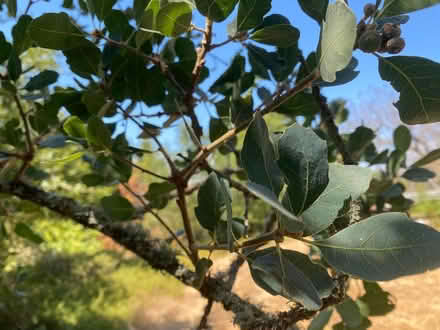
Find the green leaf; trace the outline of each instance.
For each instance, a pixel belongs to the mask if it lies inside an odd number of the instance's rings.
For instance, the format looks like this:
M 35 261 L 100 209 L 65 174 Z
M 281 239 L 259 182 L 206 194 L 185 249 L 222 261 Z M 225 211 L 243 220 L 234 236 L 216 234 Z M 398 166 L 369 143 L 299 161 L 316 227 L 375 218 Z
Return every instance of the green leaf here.
M 333 312 L 333 308 L 329 307 L 319 312 L 319 314 L 312 319 L 312 321 L 308 327 L 307 330 L 324 330 L 325 327 L 329 321 L 331 316 Z
M 112 140 L 111 138 L 111 134 L 108 128 L 100 118 L 96 116 L 92 115 L 88 120 L 87 131 L 87 138 L 90 144 L 99 147 L 110 148 Z
M 263 48 L 258 47 L 250 43 L 246 47 L 248 51 L 249 62 L 252 68 L 252 71 L 258 76 L 264 79 L 270 80 L 271 78 L 268 72 L 270 70 L 278 71 L 282 65 L 282 63 L 279 58 L 278 54 L 274 52 L 269 52 Z
M 197 219 L 202 227 L 212 232 L 215 230 L 217 223 L 220 219 L 227 201 L 228 196 L 225 196 L 219 180 L 215 172 L 212 172 L 201 186 L 198 193 L 198 205 L 195 209 L 195 212 Z
M 99 67 L 101 60 L 101 52 L 99 48 L 93 43 L 89 41 L 85 41 L 81 46 L 77 47 L 67 50 L 63 51 L 64 56 L 66 57 L 66 61 L 69 66 L 71 71 L 86 79 L 90 78 L 90 75 L 95 75 L 96 77 L 99 73 Z
M 294 257 L 289 258 L 285 257 L 285 250 L 280 250 L 280 256 L 275 248 L 270 248 L 257 251 L 248 256 L 249 264 L 251 275 L 257 285 L 272 295 L 280 295 L 290 300 L 301 303 L 307 310 L 317 310 L 321 307 L 322 303 L 318 292 L 314 285 L 313 281 L 304 274 L 303 269 L 291 261 L 296 261 Z M 309 259 L 308 263 L 312 264 Z
M 406 171 L 405 171 L 402 177 L 411 181 L 418 182 L 425 182 L 435 177 L 435 173 L 427 169 L 423 168 L 410 168 Z
M 66 136 L 61 134 L 56 134 L 58 135 L 53 135 L 48 137 L 44 139 L 39 143 L 39 147 L 44 148 L 61 148 L 65 146 L 66 144 L 67 137 Z
M 299 39 L 300 33 L 298 29 L 289 24 L 279 24 L 270 26 L 257 30 L 249 37 L 253 40 L 261 43 L 280 47 L 285 48 L 297 45 Z
M 391 154 L 388 159 L 387 166 L 387 173 L 392 177 L 396 177 L 405 160 L 405 153 L 399 150 L 394 150 Z
M 348 199 L 355 200 L 363 193 L 367 191 L 371 181 L 373 173 L 370 169 L 360 167 L 353 165 L 340 165 L 336 163 L 329 164 L 329 183 L 323 192 L 319 197 L 302 215 L 304 223 L 304 235 L 313 235 L 325 229 L 338 217 L 339 211 L 343 208 L 344 204 Z
M 405 213 L 384 213 L 366 219 L 352 225 L 329 238 L 324 240 L 313 242 L 314 245 L 318 246 L 328 263 L 337 270 L 360 278 L 369 281 L 385 281 L 394 279 L 398 277 L 422 273 L 440 266 L 440 255 L 436 252 L 440 242 L 440 233 L 432 228 L 409 219 Z
M 6 41 L 5 37 L 3 33 L 4 32 L 0 32 L 0 64 L 2 64 L 9 58 L 12 47 L 10 43 Z
M 90 12 L 98 17 L 99 20 L 103 21 L 106 17 L 111 11 L 113 7 L 117 0 L 87 0 Z
M 439 159 L 440 159 L 440 149 L 436 149 L 430 152 L 425 156 L 420 159 L 413 164 L 412 163 L 411 168 L 417 167 L 421 167 L 429 164 Z
M 289 98 L 285 103 L 280 106 L 277 112 L 284 114 L 290 117 L 303 116 L 310 116 L 319 113 L 320 109 L 319 105 L 316 100 L 314 96 L 310 93 L 304 92 L 300 92 L 293 97 Z
M 102 176 L 97 174 L 86 174 L 81 178 L 81 182 L 85 184 L 86 186 L 91 187 L 96 187 L 96 186 L 104 184 L 106 181 L 105 177 Z
M 147 6 L 152 2 L 154 2 L 151 0 L 133 0 L 133 9 L 135 18 L 137 23 L 138 23 Z
M 401 125 L 395 129 L 394 132 L 393 136 L 394 144 L 399 151 L 405 152 L 409 149 L 411 142 L 412 139 L 410 130 L 405 126 Z
M 239 80 L 241 77 L 245 67 L 245 58 L 240 55 L 236 55 L 233 59 L 231 64 L 228 68 L 212 85 L 209 89 L 210 92 L 214 93 L 218 92 L 222 92 L 225 87 L 229 87 L 229 85 Z
M 56 72 L 51 70 L 44 70 L 37 75 L 31 78 L 27 84 L 23 87 L 28 91 L 32 91 L 42 89 L 47 87 L 52 84 L 56 82 L 59 76 L 60 75 Z
M 237 20 L 237 31 L 246 31 L 256 27 L 263 21 L 263 17 L 270 11 L 271 7 L 272 0 L 240 0 L 238 9 Z
M 232 12 L 237 4 L 238 0 L 195 0 L 196 6 L 201 14 L 208 17 L 216 22 L 221 22 L 225 20 Z
M 320 46 L 321 54 L 319 68 L 322 79 L 327 82 L 334 82 L 336 79 L 336 72 L 343 70 L 351 61 L 354 43 L 356 38 L 356 18 L 352 10 L 346 4 L 343 0 L 338 0 L 328 6 L 325 20 L 322 27 L 322 36 Z
M 392 16 L 404 14 L 408 13 L 433 6 L 440 3 L 440 0 L 385 0 L 383 7 L 380 12 L 378 16 Z
M 139 21 L 139 30 L 136 34 L 135 38 L 137 47 L 141 47 L 144 42 L 150 39 L 153 35 L 156 28 L 156 18 L 159 12 L 160 8 L 160 4 L 159 0 L 151 0 L 145 10 Z
M 270 138 L 267 126 L 260 112 L 256 112 L 253 120 L 249 126 L 245 136 L 241 153 L 241 162 L 242 166 L 247 172 L 249 180 L 253 182 L 264 186 L 273 191 L 276 196 L 278 196 L 284 184 L 283 181 L 283 175 L 276 162 L 276 159 L 274 147 Z
M 383 290 L 377 282 L 371 282 L 363 281 L 363 285 L 365 290 L 365 294 L 358 299 L 366 304 L 369 310 L 369 316 L 382 316 L 388 314 L 396 307 L 392 300 L 391 294 Z
M 336 309 L 340 315 L 343 321 L 348 327 L 350 329 L 359 327 L 363 321 L 363 317 L 360 311 L 359 307 L 353 299 L 348 297 L 340 304 L 336 305 Z
M 6 0 L 6 2 L 8 10 L 8 15 L 12 17 L 16 17 L 17 13 L 17 0 Z
M 110 38 L 116 40 L 120 41 L 124 41 L 128 40 L 130 36 L 134 31 L 133 27 L 130 24 L 128 16 L 124 12 L 120 10 L 113 10 L 105 17 L 104 23 L 110 35 Z
M 299 215 L 303 213 L 319 196 L 324 190 L 328 183 L 328 173 L 327 146 L 326 142 L 318 137 L 311 129 L 305 128 L 299 125 L 293 125 L 286 130 L 279 141 L 279 157 L 278 164 L 285 175 L 288 182 L 288 187 L 287 191 L 294 214 Z
M 245 220 L 237 217 L 232 217 L 231 221 L 231 225 L 232 235 L 230 235 L 232 242 L 238 240 L 245 235 L 246 231 L 246 224 Z M 228 244 L 228 222 L 222 220 L 217 223 L 215 230 L 215 239 L 218 244 Z
M 438 96 L 440 92 L 440 64 L 436 62 L 420 57 L 410 56 L 392 56 L 387 58 L 379 57 L 379 72 L 382 79 L 390 82 L 393 88 L 400 93 L 400 99 L 394 104 L 398 110 L 402 121 L 407 124 L 416 124 L 431 123 L 440 121 L 440 113 L 438 110 L 440 106 L 440 100 Z
M 12 49 L 9 56 L 7 68 L 8 72 L 8 76 L 10 80 L 16 81 L 18 80 L 22 73 L 22 63 L 17 52 L 13 49 Z
M 100 202 L 102 208 L 109 218 L 114 221 L 122 221 L 131 220 L 135 212 L 135 210 L 131 203 L 125 198 L 121 196 L 117 195 L 114 195 L 102 198 Z
M 197 282 L 193 285 L 197 288 L 201 288 L 203 281 L 209 270 L 213 264 L 212 260 L 206 258 L 202 258 L 197 261 L 196 266 Z
M 303 225 L 302 221 L 298 219 L 295 215 L 291 213 L 289 209 L 288 209 L 280 203 L 277 197 L 274 192 L 265 186 L 257 184 L 252 182 L 248 182 L 248 189 L 250 193 L 251 193 L 274 208 L 285 217 L 289 220 L 289 232 L 294 233 L 301 232 L 303 229 Z
M 44 242 L 44 241 L 41 237 L 41 236 L 36 233 L 26 224 L 22 222 L 20 222 L 15 225 L 14 233 L 27 240 L 36 244 L 40 244 Z
M 82 31 L 77 26 L 72 23 L 69 16 L 65 13 L 47 13 L 33 20 L 29 25 L 28 32 L 32 40 L 36 42 L 39 47 L 57 50 L 66 50 L 81 46 L 82 45 L 87 42 Z
M 327 0 L 299 0 L 299 4 L 302 10 L 308 15 L 316 21 L 320 26 L 322 22 L 323 21 L 326 14 L 329 1 Z
M 50 164 L 54 164 L 63 165 L 81 158 L 84 154 L 84 151 L 81 151 L 73 153 L 61 158 L 53 159 L 46 161 L 46 162 Z
M 350 62 L 345 68 L 340 71 L 336 72 L 336 79 L 335 81 L 330 83 L 328 82 L 323 81 L 322 79 L 318 79 L 313 82 L 313 86 L 326 87 L 331 87 L 338 86 L 349 83 L 353 80 L 358 76 L 360 72 L 359 71 L 355 71 L 355 69 L 358 65 L 358 60 L 354 57 L 353 56 Z
M 158 13 L 156 19 L 156 29 L 166 36 L 171 37 L 176 37 L 181 34 L 188 31 L 190 29 L 192 17 L 192 6 L 185 2 L 171 2 L 161 8 Z
M 350 134 L 348 139 L 347 146 L 348 151 L 354 159 L 359 160 L 361 155 L 364 151 L 371 143 L 375 138 L 375 134 L 373 130 L 367 127 L 363 126 L 358 126 L 354 132 Z
M 32 45 L 32 41 L 29 36 L 28 31 L 29 24 L 32 22 L 32 17 L 28 15 L 21 15 L 17 23 L 12 29 L 13 44 L 14 48 L 19 55 L 28 49 Z
M 87 127 L 83 121 L 76 116 L 72 116 L 67 119 L 63 125 L 64 130 L 69 136 L 79 138 L 86 138 L 87 136 Z
M 176 187 L 174 184 L 167 182 L 162 182 L 158 183 L 154 182 L 149 185 L 147 193 L 143 196 L 150 202 L 150 206 L 154 208 L 160 209 L 164 208 L 167 204 L 169 199 L 170 199 L 169 194 L 172 191 L 176 189 Z

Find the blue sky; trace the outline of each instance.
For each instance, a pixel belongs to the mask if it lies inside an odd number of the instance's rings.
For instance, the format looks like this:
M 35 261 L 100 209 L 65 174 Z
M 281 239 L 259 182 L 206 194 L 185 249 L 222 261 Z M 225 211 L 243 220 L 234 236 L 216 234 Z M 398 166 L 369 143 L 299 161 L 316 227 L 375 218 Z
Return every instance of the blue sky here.
M 354 55 L 359 61 L 358 69 L 361 74 L 352 82 L 342 86 L 324 89 L 324 94 L 331 98 L 342 97 L 349 100 L 352 107 L 360 107 L 365 100 L 374 100 L 376 94 L 381 93 L 380 101 L 390 103 L 398 97 L 389 84 L 380 79 L 377 68 L 377 60 L 374 56 L 355 51 Z M 408 23 L 402 26 L 402 35 L 406 41 L 406 47 L 400 55 L 415 56 L 422 56 L 440 62 L 440 52 L 438 32 L 440 15 L 440 6 L 436 6 L 410 14 L 410 19 Z M 296 0 L 273 0 L 271 13 L 281 14 L 288 17 L 293 25 L 299 27 L 302 33 L 300 37 L 299 45 L 305 55 L 316 48 L 319 36 L 319 25 L 303 13 Z M 208 55 L 208 62 L 212 62 L 220 68 L 213 70 L 213 78 L 208 80 L 204 87 L 209 86 L 215 78 L 225 67 L 231 57 L 242 48 L 239 44 L 230 44 L 225 47 L 216 49 L 214 53 L 215 57 Z M 34 17 L 46 12 L 57 12 L 61 10 L 61 0 L 53 0 L 49 2 L 41 1 L 36 3 L 32 8 L 31 13 Z M 226 24 L 232 20 L 233 14 L 227 21 L 214 26 L 214 42 L 220 42 L 226 39 Z M 362 16 L 362 8 L 369 1 L 351 0 L 349 2 L 358 19 Z M 194 24 L 200 27 L 204 27 L 204 18 L 195 12 L 193 20 Z M 3 25 L 3 31 L 9 32 L 13 22 L 10 21 Z M 20 0 L 18 12 L 22 12 L 28 1 Z M 93 20 L 89 17 L 81 18 L 81 24 L 91 24 Z M 206 127 L 209 117 L 202 113 L 202 121 Z M 131 0 L 121 1 L 119 6 L 124 6 L 131 4 Z M 176 135 L 170 132 L 164 137 L 166 141 Z M 197 111 L 205 114 L 207 110 L 203 107 Z M 94 24 L 99 24 L 96 20 Z

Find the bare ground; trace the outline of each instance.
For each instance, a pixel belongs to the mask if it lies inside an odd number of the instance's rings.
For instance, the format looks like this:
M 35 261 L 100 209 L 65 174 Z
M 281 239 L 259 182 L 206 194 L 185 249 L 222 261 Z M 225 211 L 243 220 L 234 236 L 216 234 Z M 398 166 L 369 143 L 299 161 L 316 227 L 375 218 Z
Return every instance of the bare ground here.
M 389 282 L 380 283 L 382 288 L 391 293 L 396 306 L 392 312 L 384 316 L 369 317 L 373 325 L 368 329 L 377 330 L 389 329 L 396 330 L 440 330 L 440 269 L 420 275 L 406 277 Z M 189 288 L 185 288 L 181 297 L 170 297 L 159 294 L 146 296 L 142 303 L 137 309 L 132 324 L 133 330 L 177 330 L 196 329 L 198 325 L 206 303 L 205 299 L 201 298 L 196 290 Z M 269 295 L 255 285 L 250 276 L 248 267 L 245 263 L 240 270 L 233 291 L 268 311 L 275 312 L 289 309 L 289 304 L 286 299 Z M 232 314 L 223 310 L 221 304 L 215 304 L 209 318 L 209 325 L 216 330 L 234 330 L 239 329 L 232 324 Z M 358 281 L 353 281 L 350 290 L 350 296 L 355 297 L 363 294 L 362 284 Z M 216 267 L 214 271 L 225 269 L 231 260 L 229 256 L 216 261 Z M 341 320 L 335 312 L 327 329 L 332 329 L 331 325 L 335 324 Z M 300 328 L 306 329 L 308 322 L 306 321 L 299 324 Z M 289 248 L 305 249 L 301 246 L 294 246 L 290 244 Z

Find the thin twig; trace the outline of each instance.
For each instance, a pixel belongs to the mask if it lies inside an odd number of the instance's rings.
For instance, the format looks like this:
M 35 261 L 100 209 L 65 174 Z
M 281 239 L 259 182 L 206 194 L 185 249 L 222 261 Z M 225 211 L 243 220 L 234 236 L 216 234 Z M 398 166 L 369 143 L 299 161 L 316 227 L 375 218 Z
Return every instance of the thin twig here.
M 174 232 L 160 216 L 152 210 L 151 209 L 151 208 L 140 195 L 133 191 L 129 185 L 125 183 L 121 183 L 127 191 L 131 193 L 144 207 L 144 208 L 149 210 L 148 212 L 152 214 L 158 221 L 168 232 L 174 239 L 186 254 L 191 258 L 191 254 L 189 250 L 187 249 Z
M 195 157 L 193 161 L 183 172 L 185 178 L 187 179 L 192 176 L 195 171 L 213 151 L 243 130 L 247 128 L 252 119 L 248 119 L 234 128 L 231 129 L 210 144 L 202 148 L 202 149 Z M 257 110 L 260 111 L 263 116 L 273 111 L 283 104 L 288 100 L 310 86 L 313 81 L 319 78 L 319 72 L 313 72 L 298 83 L 298 84 L 288 91 L 275 99 L 269 104 Z
M 169 178 L 166 177 L 153 172 L 142 167 L 128 160 L 123 157 L 121 157 L 118 155 L 114 153 L 111 155 L 121 161 L 125 162 L 131 166 L 141 171 L 142 172 L 163 180 L 169 181 Z
M 187 237 L 188 242 L 191 253 L 191 259 L 195 267 L 198 260 L 198 251 L 196 246 L 190 218 L 188 212 L 186 201 L 185 188 L 181 183 L 176 182 L 177 189 L 178 195 L 177 203 L 180 209 L 185 232 Z
M 197 326 L 197 330 L 203 330 L 208 329 L 210 328 L 208 324 L 208 317 L 211 311 L 213 306 L 214 300 L 210 298 L 208 298 L 208 300 L 204 310 L 204 312 L 201 319 L 198 328 Z

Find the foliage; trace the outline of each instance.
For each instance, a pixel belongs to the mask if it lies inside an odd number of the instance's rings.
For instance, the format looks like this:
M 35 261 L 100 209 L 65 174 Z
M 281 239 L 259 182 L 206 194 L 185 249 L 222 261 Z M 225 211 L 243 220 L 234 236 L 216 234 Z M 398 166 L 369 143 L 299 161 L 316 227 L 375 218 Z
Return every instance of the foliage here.
M 204 0 L 136 0 L 122 11 L 123 0 L 63 1 L 64 11 L 31 16 L 32 0 L 22 14 L 14 0 L 1 3 L 16 21 L 9 40 L 0 32 L 1 98 L 0 119 L 0 193 L 8 193 L 0 202 L 2 268 L 10 272 L 31 274 L 23 283 L 32 298 L 29 307 L 44 298 L 45 311 L 28 320 L 56 319 L 57 307 L 73 317 L 58 327 L 68 327 L 101 316 L 76 309 L 79 305 L 52 306 L 53 298 L 45 292 L 46 286 L 53 285 L 55 297 L 64 292 L 67 300 L 84 299 L 83 304 L 93 304 L 93 297 L 109 286 L 109 276 L 82 265 L 92 258 L 89 253 L 50 242 L 53 231 L 58 240 L 71 240 L 78 227 L 58 224 L 69 218 L 86 227 L 100 231 L 161 270 L 194 287 L 212 301 L 219 301 L 230 309 L 228 285 L 210 279 L 211 253 L 219 249 L 235 253 L 248 263 L 254 282 L 272 295 L 282 295 L 317 316 L 310 329 L 323 328 L 334 308 L 349 328 L 369 327 L 368 316 L 389 312 L 388 295 L 378 285 L 364 282 L 366 294 L 355 301 L 344 295 L 349 275 L 368 281 L 381 281 L 423 272 L 440 266 L 440 256 L 435 253 L 440 234 L 430 227 L 413 221 L 407 214 L 413 202 L 404 196 L 406 180 L 424 183 L 436 175 L 424 167 L 440 157 L 437 149 L 408 166 L 407 161 L 413 138 L 409 127 L 401 125 L 393 131 L 393 149 L 379 152 L 374 142 L 376 132 L 362 125 L 349 134 L 340 134 L 337 126 L 347 120 L 349 111 L 341 100 L 328 103 L 321 90 L 353 81 L 359 74 L 353 52 L 357 49 L 378 59 L 379 76 L 401 94 L 395 105 L 403 122 L 408 125 L 439 122 L 438 101 L 440 64 L 426 58 L 396 55 L 406 46 L 400 27 L 409 21 L 408 13 L 432 6 L 440 1 L 387 0 L 365 5 L 364 16 L 359 21 L 346 0 L 298 1 L 303 11 L 322 26 L 315 52 L 305 57 L 298 44 L 302 35 L 309 33 L 282 15 L 271 13 L 272 0 Z M 231 43 L 239 43 L 244 50 L 234 55 L 229 66 L 218 74 L 210 64 L 208 54 Z M 65 282 L 78 281 L 85 277 L 97 280 L 88 297 L 65 290 Z M 164 141 L 165 131 L 179 121 L 189 138 L 173 145 Z M 289 237 L 311 245 L 310 255 L 284 249 L 281 244 Z M 130 226 L 146 214 L 149 228 L 154 220 L 164 231 L 153 238 L 140 226 Z M 36 57 L 48 51 L 54 51 L 65 61 L 62 71 Z M 216 25 L 234 15 L 223 41 L 215 43 Z M 11 257 L 22 246 L 33 246 L 28 262 Z M 179 263 L 170 245 L 190 259 L 195 273 Z M 205 135 L 201 111 L 204 106 L 216 114 L 209 113 L 209 141 Z M 264 322 L 239 319 L 245 314 L 232 308 L 242 329 L 251 327 L 247 322 Z M 205 28 L 194 26 L 193 15 L 205 16 Z M 110 299 L 123 300 L 124 291 L 110 293 Z M 140 138 L 149 142 L 133 141 L 133 130 L 141 130 Z M 68 10 L 82 13 L 76 21 L 67 14 Z M 96 237 L 88 232 L 83 240 L 94 243 Z M 44 268 L 47 262 L 63 266 L 59 269 Z M 293 324 L 305 316 L 299 313 L 288 321 Z M 384 310 L 379 311 L 373 306 L 378 300 Z M 108 328 L 107 319 L 95 327 Z M 207 258 L 200 258 L 200 251 L 209 251 Z M 94 24 L 83 24 L 88 14 Z M 49 274 L 58 272 L 52 285 Z M 251 310 L 266 315 L 254 305 Z M 273 220 L 262 226 L 262 218 Z M 214 291 L 206 288 L 216 282 Z M 269 242 L 276 246 L 261 248 Z M 100 248 L 91 243 L 89 249 Z

